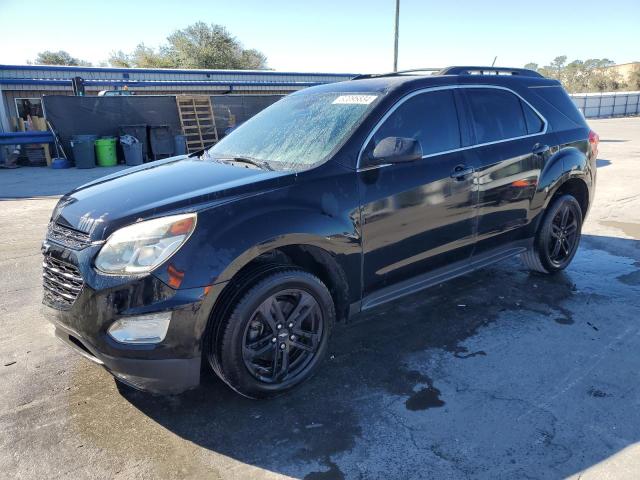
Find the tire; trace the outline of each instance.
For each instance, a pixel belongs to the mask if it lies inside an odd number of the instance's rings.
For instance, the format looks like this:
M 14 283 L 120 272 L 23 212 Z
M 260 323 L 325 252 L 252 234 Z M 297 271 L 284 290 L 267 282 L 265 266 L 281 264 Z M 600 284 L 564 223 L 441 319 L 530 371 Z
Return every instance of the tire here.
M 552 274 L 565 269 L 572 261 L 580 242 L 583 217 L 581 208 L 577 200 L 572 195 L 566 194 L 557 198 L 551 203 L 537 232 L 532 247 L 522 255 L 523 262 L 530 270 L 541 273 Z
M 237 302 L 227 310 L 230 314 L 222 320 L 217 335 L 210 337 L 208 357 L 215 358 L 215 372 L 234 390 L 247 398 L 264 398 L 276 396 L 289 390 L 311 377 L 317 370 L 326 353 L 329 339 L 335 320 L 335 307 L 328 289 L 316 276 L 298 268 L 286 268 L 267 274 L 244 289 Z

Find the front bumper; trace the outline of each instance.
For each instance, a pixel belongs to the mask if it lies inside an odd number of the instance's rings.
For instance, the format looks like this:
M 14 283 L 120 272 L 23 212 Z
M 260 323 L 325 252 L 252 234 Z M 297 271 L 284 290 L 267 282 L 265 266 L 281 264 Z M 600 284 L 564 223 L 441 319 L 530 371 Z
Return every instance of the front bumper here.
M 198 386 L 200 382 L 200 372 L 201 356 L 191 358 L 145 359 L 118 357 L 107 355 L 98 351 L 85 340 L 81 339 L 80 335 L 63 325 L 54 322 L 56 337 L 79 354 L 91 361 L 102 366 L 120 381 L 136 389 L 159 394 L 178 394 Z
M 175 394 L 199 386 L 202 352 L 202 341 L 213 305 L 224 284 L 218 284 L 211 287 L 187 289 L 172 289 L 153 275 L 146 275 L 135 278 L 103 275 L 92 268 L 93 246 L 79 251 L 71 250 L 52 242 L 45 242 L 44 254 L 57 260 L 76 267 L 80 273 L 84 282 L 79 293 L 71 305 L 63 306 L 52 304 L 45 296 L 44 313 L 55 326 L 57 337 L 86 358 L 102 366 L 123 382 L 135 388 L 159 394 Z M 171 311 L 172 316 L 166 336 L 162 342 L 154 344 L 123 344 L 116 341 L 108 334 L 109 327 L 120 318 Z

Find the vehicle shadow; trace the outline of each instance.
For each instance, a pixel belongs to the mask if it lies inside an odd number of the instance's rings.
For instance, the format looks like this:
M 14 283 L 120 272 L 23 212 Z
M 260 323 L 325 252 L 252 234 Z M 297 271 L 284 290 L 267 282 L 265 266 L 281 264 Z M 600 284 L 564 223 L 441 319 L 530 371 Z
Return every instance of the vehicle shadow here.
M 578 298 L 571 270 L 550 277 L 529 273 L 514 259 L 500 264 L 465 276 L 423 292 L 401 299 L 360 316 L 349 324 L 335 330 L 328 358 L 317 375 L 298 389 L 276 399 L 256 401 L 241 398 L 210 374 L 203 372 L 203 383 L 200 388 L 176 397 L 153 397 L 120 385 L 121 394 L 136 408 L 175 434 L 198 445 L 245 463 L 283 474 L 310 479 L 345 478 L 340 466 L 334 463 L 335 455 L 353 450 L 363 432 L 363 425 L 374 423 L 390 414 L 381 398 L 401 398 L 408 410 L 427 410 L 455 402 L 455 398 L 442 398 L 430 375 L 429 365 L 409 366 L 406 357 L 413 353 L 429 351 L 446 352 L 461 359 L 487 354 L 483 351 L 468 351 L 462 344 L 482 328 L 494 323 L 506 312 L 518 312 L 522 326 L 543 321 L 545 317 L 564 312 L 566 323 L 574 323 L 565 302 Z M 590 255 L 633 254 L 640 258 L 639 241 L 585 236 L 583 246 Z M 559 476 L 571 474 L 611 455 L 613 449 L 602 444 L 602 448 L 556 470 Z M 378 439 L 366 438 L 367 442 L 387 442 L 386 448 L 395 450 L 394 439 L 402 437 L 405 427 L 399 422 L 384 424 L 385 435 Z M 425 473 L 435 458 L 429 445 L 416 445 L 415 455 L 424 455 Z M 492 425 L 495 437 L 508 436 L 514 425 L 506 419 L 503 424 Z M 486 378 L 476 378 L 489 391 L 501 372 L 486 372 Z M 484 409 L 502 409 L 502 403 L 488 399 Z M 640 285 L 640 273 L 627 278 L 629 285 Z M 364 456 L 358 459 L 364 465 L 377 459 Z M 388 466 L 404 478 L 402 466 Z M 584 424 L 598 421 L 585 413 Z M 503 458 L 487 458 L 487 462 L 503 462 Z M 526 453 L 513 451 L 514 460 Z M 512 366 L 504 364 L 505 373 Z M 580 411 L 581 405 L 574 405 L 575 410 Z M 640 439 L 639 426 L 636 438 Z

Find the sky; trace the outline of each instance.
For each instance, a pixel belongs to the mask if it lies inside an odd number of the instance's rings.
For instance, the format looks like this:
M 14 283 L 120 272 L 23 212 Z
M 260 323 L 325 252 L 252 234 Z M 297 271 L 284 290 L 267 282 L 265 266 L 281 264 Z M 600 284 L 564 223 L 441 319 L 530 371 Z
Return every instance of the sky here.
M 179 1 L 157 0 L 0 0 L 0 17 L 3 33 L 0 43 L 0 64 L 23 64 L 43 50 L 67 50 L 72 56 L 96 63 L 107 60 L 111 51 L 131 51 L 140 42 L 152 47 L 162 44 L 170 33 L 197 21 L 224 25 L 248 48 L 256 48 L 267 56 L 269 68 L 279 71 L 370 73 L 391 71 L 393 64 L 393 31 L 395 0 L 183 0 Z M 490 65 L 497 55 L 496 65 L 518 67 L 532 61 L 544 66 L 559 55 L 567 55 L 569 60 L 606 57 L 618 63 L 640 61 L 640 0 L 613 0 L 608 2 L 585 0 L 493 0 L 401 0 L 399 52 L 399 69 L 456 65 Z

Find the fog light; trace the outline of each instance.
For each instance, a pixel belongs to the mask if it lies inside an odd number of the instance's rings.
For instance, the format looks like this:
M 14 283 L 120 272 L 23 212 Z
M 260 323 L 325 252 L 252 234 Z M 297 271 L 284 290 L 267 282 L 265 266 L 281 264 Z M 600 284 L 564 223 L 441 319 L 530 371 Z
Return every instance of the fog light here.
M 119 343 L 138 344 L 152 344 L 162 342 L 166 336 L 171 318 L 171 312 L 158 313 L 132 317 L 122 318 L 113 323 L 108 330 L 109 335 Z

